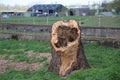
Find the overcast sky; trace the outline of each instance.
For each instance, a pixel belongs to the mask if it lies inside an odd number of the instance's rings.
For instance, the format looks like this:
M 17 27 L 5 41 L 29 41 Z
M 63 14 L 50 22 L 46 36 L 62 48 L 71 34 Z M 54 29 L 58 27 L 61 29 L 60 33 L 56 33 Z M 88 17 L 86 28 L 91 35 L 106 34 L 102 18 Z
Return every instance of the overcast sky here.
M 0 0 L 0 3 L 2 3 L 13 6 L 17 4 L 20 5 L 29 5 L 38 4 L 42 3 L 40 4 L 45 4 L 56 3 L 66 5 L 76 5 L 74 4 L 81 5 L 85 5 L 89 4 L 98 3 L 103 1 L 107 1 L 108 2 L 113 0 Z

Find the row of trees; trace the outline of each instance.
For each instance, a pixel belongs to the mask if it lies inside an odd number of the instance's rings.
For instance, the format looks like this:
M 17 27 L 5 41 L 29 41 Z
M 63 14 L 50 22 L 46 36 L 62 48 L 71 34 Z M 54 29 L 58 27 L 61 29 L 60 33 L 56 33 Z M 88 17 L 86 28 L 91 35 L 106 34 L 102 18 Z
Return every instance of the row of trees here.
M 24 6 L 16 5 L 13 6 L 7 5 L 0 3 L 0 12 L 9 11 L 26 11 L 27 10 L 29 6 L 28 5 Z
M 109 11 L 113 9 L 114 9 L 116 13 L 119 13 L 120 11 L 120 0 L 114 0 L 110 2 L 108 2 L 108 3 L 104 1 L 101 6 L 105 11 Z

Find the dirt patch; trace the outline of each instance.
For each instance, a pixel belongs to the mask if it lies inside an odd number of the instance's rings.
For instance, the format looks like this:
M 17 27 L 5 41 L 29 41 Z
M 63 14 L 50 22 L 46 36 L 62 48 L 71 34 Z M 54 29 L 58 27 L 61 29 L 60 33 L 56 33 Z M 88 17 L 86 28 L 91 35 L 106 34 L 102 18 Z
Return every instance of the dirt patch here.
M 36 56 L 34 55 L 37 54 L 32 51 L 28 51 L 27 54 L 28 57 L 31 57 Z
M 10 54 L 9 59 L 13 59 L 15 56 L 16 55 L 11 55 Z
M 49 63 L 51 59 L 51 54 L 49 53 L 39 53 L 37 54 L 32 51 L 28 51 L 27 54 L 28 57 L 34 57 L 38 58 L 47 57 L 46 63 L 47 61 Z
M 6 71 L 7 65 L 7 61 L 5 60 L 0 60 L 0 73 L 4 73 Z
M 39 69 L 41 69 L 39 68 L 43 66 L 43 62 L 39 62 L 39 61 L 35 63 L 20 62 L 13 62 L 9 60 L 5 60 L 1 54 L 2 57 L 0 59 L 0 73 L 3 73 L 10 70 L 14 70 L 18 71 L 23 70 L 35 71 Z M 27 56 L 30 57 L 34 57 L 38 58 L 47 57 L 47 59 L 48 60 L 44 61 L 49 63 L 51 58 L 51 54 L 49 53 L 39 53 L 37 54 L 32 51 L 28 51 L 30 52 L 27 52 Z M 9 59 L 13 59 L 15 55 L 11 55 L 10 54 Z
M 0 59 L 4 59 L 5 57 L 5 55 L 0 55 Z
M 35 71 L 39 69 L 43 64 L 39 63 L 34 63 L 30 64 L 25 62 L 10 62 L 6 60 L 0 60 L 0 73 L 3 73 L 9 70 L 14 70 L 18 71 L 23 70 Z
M 25 62 L 13 62 L 9 64 L 8 63 L 8 67 L 11 69 L 13 69 L 17 71 L 24 70 L 35 71 L 41 67 L 43 65 L 39 63 L 35 63 L 29 64 Z
M 49 53 L 40 53 L 36 55 L 36 58 L 48 57 L 47 58 L 46 62 L 50 63 L 51 58 L 51 54 Z

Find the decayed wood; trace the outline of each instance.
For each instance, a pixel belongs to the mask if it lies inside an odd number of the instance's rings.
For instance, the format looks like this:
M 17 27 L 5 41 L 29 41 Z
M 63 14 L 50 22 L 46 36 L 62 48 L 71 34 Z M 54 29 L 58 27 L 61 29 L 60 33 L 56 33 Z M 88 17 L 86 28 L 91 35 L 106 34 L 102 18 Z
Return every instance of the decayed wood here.
M 51 54 L 52 52 L 52 58 L 49 66 L 48 71 L 53 71 L 57 72 L 60 76 L 65 76 L 71 72 L 71 71 L 78 70 L 82 68 L 88 68 L 89 66 L 89 65 L 84 54 L 83 47 L 80 40 L 81 35 L 80 34 L 80 28 L 78 24 L 75 20 L 69 20 L 68 22 L 60 21 L 57 22 L 52 25 L 51 40 L 52 50 Z

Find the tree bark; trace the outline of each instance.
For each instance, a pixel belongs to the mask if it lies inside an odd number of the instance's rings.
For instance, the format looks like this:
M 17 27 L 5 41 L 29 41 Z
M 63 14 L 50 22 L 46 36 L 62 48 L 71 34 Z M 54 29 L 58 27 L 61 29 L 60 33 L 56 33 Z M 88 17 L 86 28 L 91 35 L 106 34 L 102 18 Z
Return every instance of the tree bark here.
M 78 70 L 88 68 L 90 67 L 86 59 L 86 57 L 84 53 L 83 48 L 81 41 L 81 33 L 80 28 L 78 24 L 75 20 L 70 20 L 66 22 L 62 21 L 59 21 L 55 23 L 52 25 L 51 40 L 52 52 L 51 50 L 52 57 L 48 70 L 49 71 L 53 71 L 58 73 L 58 75 L 63 77 L 68 75 L 70 73 L 75 70 Z

